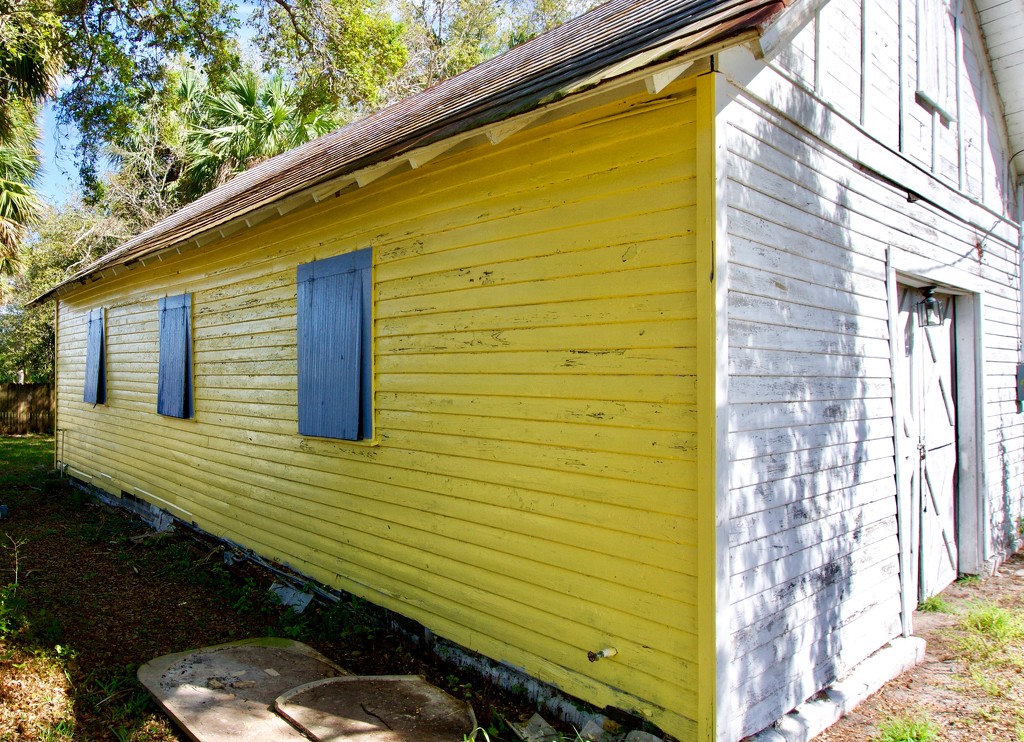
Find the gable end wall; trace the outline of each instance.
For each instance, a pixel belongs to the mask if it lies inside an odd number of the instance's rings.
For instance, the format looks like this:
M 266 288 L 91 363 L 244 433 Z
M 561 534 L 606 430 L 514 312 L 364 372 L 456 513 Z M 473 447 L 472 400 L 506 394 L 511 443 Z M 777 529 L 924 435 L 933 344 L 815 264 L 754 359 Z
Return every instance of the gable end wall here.
M 900 102 L 870 68 L 869 82 L 890 91 L 888 99 L 873 93 L 865 125 L 857 121 L 858 105 L 832 105 L 832 83 L 824 85 L 813 55 L 860 41 L 850 27 L 816 38 L 828 24 L 811 24 L 766 71 L 739 53 L 722 66 L 740 82 L 725 113 L 728 131 L 729 351 L 729 582 L 733 655 L 729 673 L 733 726 L 720 729 L 720 739 L 732 740 L 764 728 L 902 632 L 887 263 L 920 276 L 941 275 L 976 296 L 984 307 L 981 334 L 983 421 L 987 449 L 977 476 L 988 481 L 983 496 L 984 557 L 999 561 L 1014 544 L 1012 522 L 1024 512 L 1024 423 L 1013 400 L 1020 339 L 1019 229 L 1005 218 L 1005 172 L 969 158 L 964 188 L 949 170 L 927 168 L 913 152 L 899 152 L 900 139 L 883 133 L 877 114 L 892 115 L 888 129 L 899 134 Z M 821 16 L 857 18 L 848 0 L 835 0 Z M 913 201 L 897 183 L 902 179 L 941 202 Z M 1004 156 L 995 129 L 987 141 L 995 161 Z M 851 158 L 859 152 L 883 177 L 879 179 Z M 999 120 L 982 101 L 977 120 Z M 980 252 L 978 236 L 992 229 Z M 867 44 L 880 54 L 878 37 Z

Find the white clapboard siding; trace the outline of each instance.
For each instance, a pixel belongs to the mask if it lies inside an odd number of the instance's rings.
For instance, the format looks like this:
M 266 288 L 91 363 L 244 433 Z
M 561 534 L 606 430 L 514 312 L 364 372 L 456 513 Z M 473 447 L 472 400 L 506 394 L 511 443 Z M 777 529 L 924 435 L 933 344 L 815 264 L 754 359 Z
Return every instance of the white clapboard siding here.
M 1004 164 L 1009 154 L 997 99 L 973 6 L 969 1 L 956 4 L 958 54 L 949 56 L 947 75 L 960 92 L 951 119 L 933 115 L 932 109 L 917 98 L 917 0 L 830 0 L 789 44 L 785 44 L 770 64 L 852 122 L 862 126 L 871 137 L 900 152 L 914 164 L 934 174 L 940 180 L 1003 215 L 1012 212 L 1014 197 Z
M 867 33 L 860 34 L 865 39 L 864 96 L 862 103 L 864 114 L 862 123 L 866 130 L 892 149 L 898 149 L 900 138 L 900 108 L 898 103 L 900 92 L 900 72 L 899 3 L 892 0 L 862 0 Z
M 771 88 L 782 111 L 739 93 L 728 111 L 729 356 L 730 617 L 732 657 L 729 680 L 736 738 L 763 728 L 885 643 L 901 629 L 894 434 L 886 272 L 886 251 L 899 251 L 924 264 L 954 265 L 986 290 L 985 340 L 988 431 L 1004 430 L 989 438 L 987 456 L 993 497 L 1024 479 L 1024 459 L 1020 452 L 1024 428 L 1012 402 L 1019 322 L 1017 257 L 1012 245 L 997 238 L 979 255 L 976 225 L 964 223 L 928 203 L 908 203 L 905 191 L 865 174 L 814 132 L 801 128 L 801 120 L 814 120 L 814 111 L 787 108 L 784 85 Z M 863 12 L 883 23 L 895 13 L 870 2 Z M 893 85 L 868 67 L 865 87 Z M 865 127 L 885 119 L 881 111 L 865 111 Z M 802 34 L 822 33 L 827 13 Z M 852 23 L 859 15 L 830 11 L 831 17 Z M 935 174 L 950 188 L 960 188 L 948 172 Z M 868 54 L 896 54 L 883 43 Z M 838 0 L 831 5 L 858 9 L 861 4 Z
M 849 0 L 845 2 L 827 2 L 818 14 L 817 21 L 818 56 L 817 85 L 819 93 L 826 99 L 835 103 L 837 109 L 853 120 L 859 120 L 862 90 L 862 36 L 855 31 L 860 28 L 862 0 Z

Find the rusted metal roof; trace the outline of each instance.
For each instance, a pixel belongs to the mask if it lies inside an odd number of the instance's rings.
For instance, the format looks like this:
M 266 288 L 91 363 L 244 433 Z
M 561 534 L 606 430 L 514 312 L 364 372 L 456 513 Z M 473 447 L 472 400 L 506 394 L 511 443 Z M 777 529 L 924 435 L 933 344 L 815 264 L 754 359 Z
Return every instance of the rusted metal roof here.
M 566 89 L 589 79 L 619 62 L 674 42 L 675 55 L 717 45 L 763 26 L 793 0 L 613 0 L 480 65 L 343 128 L 273 158 L 241 174 L 118 247 L 35 300 L 41 302 L 71 283 L 86 280 L 108 267 L 127 264 L 154 253 L 194 239 L 237 218 L 322 183 L 421 147 L 532 110 Z

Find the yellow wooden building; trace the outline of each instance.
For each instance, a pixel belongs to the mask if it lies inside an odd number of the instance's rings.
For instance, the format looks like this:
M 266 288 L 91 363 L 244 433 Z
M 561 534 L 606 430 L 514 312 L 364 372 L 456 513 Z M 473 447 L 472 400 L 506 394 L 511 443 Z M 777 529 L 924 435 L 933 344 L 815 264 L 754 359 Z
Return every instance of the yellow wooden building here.
M 974 371 L 954 366 L 961 388 L 983 389 L 957 422 L 960 515 L 961 571 L 984 571 L 1016 546 L 1003 524 L 1021 513 L 1022 425 L 1013 407 L 1013 328 L 1020 318 L 1018 194 L 1006 131 L 1015 123 L 992 104 L 1002 85 L 964 29 L 978 22 L 967 2 L 954 40 L 990 97 L 959 95 L 955 121 L 965 130 L 975 118 L 987 133 L 979 152 L 931 124 L 931 109 L 881 76 L 887 64 L 859 24 L 908 35 L 915 4 L 904 1 L 896 18 L 882 0 L 776 1 L 615 0 L 452 80 L 249 171 L 125 244 L 45 295 L 57 305 L 58 462 L 68 474 L 116 497 L 127 496 L 409 618 L 462 647 L 516 668 L 594 706 L 624 709 L 680 739 L 731 740 L 762 729 L 899 634 L 910 634 L 915 586 L 943 579 L 911 572 L 911 511 L 922 500 L 899 425 L 906 313 L 926 283 L 958 314 L 946 324 Z M 855 104 L 841 83 L 857 58 L 821 40 L 860 44 Z M 894 142 L 884 114 L 923 124 Z M 912 150 L 926 134 L 935 137 L 926 162 Z M 946 173 L 946 143 L 959 170 Z

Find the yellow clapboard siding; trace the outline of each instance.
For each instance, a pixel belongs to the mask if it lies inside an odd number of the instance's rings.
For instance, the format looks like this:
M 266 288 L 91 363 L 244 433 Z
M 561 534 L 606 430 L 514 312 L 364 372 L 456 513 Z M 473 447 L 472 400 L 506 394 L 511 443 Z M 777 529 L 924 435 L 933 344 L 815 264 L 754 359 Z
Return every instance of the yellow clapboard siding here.
M 621 401 L 552 399 L 509 396 L 487 396 L 479 394 L 437 394 L 381 392 L 376 395 L 375 404 L 377 411 L 392 410 L 451 415 L 475 415 L 492 418 L 506 418 L 563 422 L 577 422 L 586 421 L 614 426 L 677 430 L 696 433 L 695 410 L 676 407 L 669 404 Z
M 283 342 L 271 344 L 267 344 L 262 340 L 253 340 L 252 335 L 240 338 L 241 342 L 224 343 L 217 340 L 205 342 L 194 352 L 194 363 L 205 366 L 210 364 L 212 368 L 218 364 L 227 364 L 247 355 L 246 351 L 258 353 L 262 363 L 274 363 L 282 361 L 290 362 L 289 369 L 293 368 L 297 357 L 297 353 L 294 341 L 287 344 Z M 224 348 L 225 345 L 234 346 Z M 266 336 L 257 336 L 261 338 Z
M 563 254 L 577 254 L 595 247 L 589 230 L 567 221 L 542 220 L 538 215 L 535 225 L 525 225 L 517 219 L 515 232 L 511 233 L 493 229 L 494 225 L 482 224 L 471 227 L 463 226 L 446 240 L 431 240 L 427 234 L 412 240 L 408 238 L 385 244 L 373 240 L 377 248 L 377 274 L 381 283 L 413 278 L 418 270 L 434 273 L 471 269 L 517 259 Z M 637 213 L 623 214 L 616 220 L 614 234 L 600 244 L 604 248 L 617 248 L 628 261 L 630 246 L 649 244 L 666 238 L 665 225 L 670 215 L 652 219 L 648 208 Z M 684 243 L 693 239 L 686 229 L 685 222 L 675 224 L 677 238 Z M 510 243 L 514 241 L 519 249 L 510 252 Z M 458 238 L 454 245 L 451 238 Z
M 207 315 L 216 315 L 228 311 L 240 309 L 257 304 L 265 304 L 296 297 L 295 281 L 296 269 L 292 267 L 272 274 L 268 273 L 257 278 L 196 292 L 197 304 L 194 308 L 194 317 L 198 318 Z
M 525 398 L 588 399 L 615 401 L 663 402 L 667 404 L 693 405 L 696 401 L 695 377 L 687 375 L 665 376 L 628 376 L 615 374 L 575 377 L 570 387 L 558 382 L 556 377 L 535 376 L 536 385 L 526 389 L 517 375 L 500 372 L 479 375 L 448 373 L 426 374 L 418 372 L 386 374 L 377 370 L 377 389 L 393 391 L 397 393 L 412 392 L 421 393 L 503 395 L 509 388 L 515 388 L 517 394 Z
M 377 355 L 459 352 L 480 349 L 504 353 L 517 351 L 562 348 L 599 350 L 625 347 L 642 348 L 693 347 L 696 341 L 695 319 L 675 321 L 658 321 L 538 328 L 529 327 L 504 330 L 472 331 L 443 334 L 430 333 L 382 337 L 374 344 Z
M 160 429 L 148 414 L 130 414 L 134 427 L 148 434 L 147 439 L 161 442 L 152 446 L 152 453 L 157 454 L 164 447 L 189 454 L 199 446 L 217 446 L 204 455 L 206 461 L 232 466 L 245 462 L 247 471 L 292 482 L 301 487 L 294 492 L 300 497 L 306 496 L 301 488 L 311 484 L 342 492 L 351 492 L 372 483 L 412 489 L 417 486 L 427 497 L 429 493 L 458 498 L 458 509 L 466 507 L 465 501 L 484 502 L 508 509 L 515 520 L 529 513 L 546 513 L 570 522 L 586 522 L 610 530 L 663 539 L 676 543 L 694 543 L 692 527 L 692 494 L 633 482 L 623 485 L 631 499 L 624 499 L 614 481 L 579 475 L 568 475 L 556 480 L 536 476 L 536 469 L 509 466 L 501 480 L 506 484 L 467 479 L 458 474 L 472 469 L 466 462 L 454 461 L 447 468 L 417 452 L 410 462 L 399 452 L 390 456 L 386 472 L 376 465 L 379 453 L 367 460 L 360 456 L 341 467 L 317 468 L 317 458 L 300 450 L 275 452 L 269 449 L 264 457 L 253 458 L 248 451 L 230 443 L 229 431 L 220 430 L 212 437 L 198 434 L 186 427 Z M 81 405 L 68 411 L 68 425 L 80 424 L 82 429 L 101 431 L 109 437 L 116 437 L 121 428 L 88 413 L 76 414 L 73 409 L 87 410 L 88 406 Z M 284 479 L 280 463 L 286 460 L 294 463 Z M 556 498 L 549 492 L 535 488 L 547 485 L 563 496 Z M 440 513 L 445 508 L 442 502 L 431 505 Z M 243 432 L 237 437 L 240 442 L 247 435 Z M 426 468 L 432 462 L 437 472 Z
M 568 423 L 507 418 L 499 420 L 468 415 L 450 416 L 380 410 L 376 417 L 379 425 L 389 431 L 404 431 L 408 433 L 433 433 L 444 435 L 457 430 L 461 436 L 483 441 L 514 442 L 569 449 L 572 454 L 590 455 L 604 453 L 618 454 L 622 453 L 667 459 L 693 460 L 696 448 L 694 433 L 637 429 L 606 426 L 598 427 L 591 423 Z
M 214 309 L 200 302 L 201 294 L 197 296 L 197 309 L 194 313 L 193 321 L 197 326 L 208 327 L 231 324 L 240 321 L 245 321 L 256 315 L 267 318 L 291 315 L 296 313 L 296 289 L 293 272 L 291 283 L 287 291 L 283 289 L 272 293 L 266 292 L 248 295 L 248 300 L 244 302 L 233 302 L 229 305 Z
M 648 348 L 638 349 L 625 347 L 609 350 L 583 350 L 517 351 L 490 355 L 479 353 L 461 352 L 418 354 L 412 359 L 391 355 L 376 356 L 376 370 L 382 373 L 397 373 L 414 363 L 416 373 L 444 373 L 484 374 L 496 372 L 512 375 L 519 374 L 523 376 L 523 386 L 531 385 L 529 379 L 533 374 L 572 376 L 592 374 L 605 375 L 694 375 L 696 366 L 693 348 Z
M 642 710 L 678 736 L 695 730 L 698 651 L 696 415 L 697 274 L 694 97 L 678 87 L 657 98 L 618 101 L 519 133 L 505 142 L 464 151 L 271 221 L 201 249 L 189 249 L 77 289 L 60 304 L 58 407 L 70 463 L 96 481 L 190 515 L 201 527 L 289 563 L 311 576 L 404 613 L 454 641 L 520 667 L 593 703 Z M 374 247 L 374 441 L 355 443 L 297 435 L 296 265 L 369 246 Z M 195 419 L 166 418 L 155 414 L 158 347 L 157 299 L 186 291 L 192 294 Z M 107 306 L 108 405 L 82 403 L 86 313 L 95 306 Z M 613 662 L 589 663 L 585 652 L 616 645 L 620 653 Z
M 225 400 L 209 394 L 209 390 L 203 390 L 204 394 L 195 398 L 201 405 L 204 415 L 217 416 L 218 424 L 227 424 L 220 421 L 219 416 L 224 415 L 233 420 L 240 429 L 248 429 L 255 425 L 264 424 L 268 426 L 265 430 L 275 429 L 279 423 L 286 422 L 290 425 L 284 432 L 290 435 L 296 431 L 297 417 L 296 396 L 292 395 L 287 399 L 275 402 L 267 399 L 267 395 L 261 391 L 258 401 L 252 401 L 252 395 L 247 399 L 241 400 L 237 399 Z
M 462 435 L 484 440 L 509 441 L 554 446 L 591 452 L 627 453 L 640 452 L 647 456 L 675 459 L 692 460 L 695 449 L 695 434 L 691 432 L 622 427 L 607 425 L 597 427 L 591 423 L 554 421 L 538 421 L 529 419 L 480 417 L 463 414 L 458 417 L 414 412 L 378 410 L 375 423 L 382 428 L 415 432 L 445 433 L 456 427 Z M 205 419 L 214 424 L 246 431 L 294 436 L 297 429 L 297 417 L 294 407 L 283 406 L 253 410 L 246 414 L 235 405 L 202 404 L 201 408 Z
M 246 319 L 242 319 L 232 324 L 215 324 L 193 320 L 193 332 L 194 342 L 201 346 L 202 342 L 214 338 L 226 338 L 279 333 L 294 339 L 296 330 L 295 308 L 287 314 L 271 317 L 261 317 L 257 316 Z
M 384 301 L 397 297 L 414 296 L 461 288 L 485 289 L 494 286 L 527 282 L 552 281 L 586 275 L 603 275 L 608 281 L 608 288 L 615 288 L 628 295 L 633 287 L 616 280 L 623 270 L 669 266 L 693 261 L 683 259 L 686 253 L 681 252 L 677 240 L 668 240 L 662 235 L 655 240 L 603 247 L 580 251 L 557 252 L 541 256 L 519 256 L 518 251 L 510 249 L 514 245 L 504 244 L 502 262 L 473 263 L 448 270 L 438 271 L 423 275 L 385 280 L 378 274 L 375 292 L 378 299 Z M 606 291 L 599 296 L 614 296 L 614 292 Z M 551 249 L 559 247 L 556 242 L 550 244 Z
M 254 388 L 252 378 L 245 376 L 217 375 L 204 375 L 199 368 L 193 371 L 197 394 L 201 389 L 216 388 L 226 388 L 230 389 L 247 388 Z M 297 389 L 297 380 L 294 374 L 283 376 L 275 376 L 269 375 L 260 377 L 259 384 L 260 389 L 277 390 L 290 390 L 294 393 Z
M 539 281 L 527 287 L 519 285 L 502 285 L 446 291 L 439 287 L 433 291 L 433 295 L 420 295 L 377 300 L 376 315 L 381 323 L 404 316 L 436 312 L 467 311 L 512 306 L 531 306 L 541 303 L 645 294 L 645 287 L 674 286 L 681 292 L 689 293 L 695 290 L 696 277 L 693 264 L 684 264 L 617 271 L 614 280 L 605 275 L 588 275 L 568 277 L 557 280 Z
M 534 328 L 528 327 L 459 332 L 441 336 L 431 333 L 412 335 L 404 333 L 381 337 L 375 344 L 375 352 L 380 355 L 493 350 L 504 352 L 558 348 L 582 349 L 692 347 L 695 342 L 695 320 L 675 320 Z M 278 360 L 293 360 L 297 358 L 294 332 L 222 335 L 213 337 L 197 332 L 196 362 L 232 361 L 240 357 L 237 351 L 258 348 L 261 361 Z M 259 323 L 260 318 L 250 318 L 253 324 Z M 237 322 L 233 327 L 237 329 L 241 327 Z
M 425 316 L 406 316 L 400 321 L 378 322 L 378 343 L 393 334 L 412 335 L 440 332 L 497 331 L 527 327 L 531 328 L 580 326 L 618 321 L 628 317 L 637 322 L 655 320 L 694 320 L 692 305 L 682 301 L 673 287 L 665 285 L 666 293 L 627 297 L 612 297 L 593 300 L 566 301 L 531 305 L 525 310 L 521 307 L 497 307 L 466 312 L 431 313 Z
M 528 242 L 535 246 L 531 250 L 563 248 L 567 257 L 575 256 L 579 247 L 588 247 L 593 244 L 585 239 L 584 222 L 591 222 L 598 226 L 607 221 L 610 210 L 625 202 L 638 225 L 637 232 L 621 236 L 618 241 L 608 246 L 605 251 L 615 253 L 622 260 L 631 260 L 630 246 L 656 244 L 667 236 L 684 238 L 689 235 L 685 213 L 678 212 L 675 194 L 667 194 L 660 190 L 640 190 L 610 197 L 605 201 L 587 201 L 559 206 L 559 214 L 566 219 L 555 224 L 573 224 L 554 231 L 549 212 L 541 210 L 534 214 L 510 213 L 505 219 L 515 223 L 515 232 L 507 231 L 488 214 L 486 219 L 480 216 L 477 225 L 460 223 L 456 226 L 444 226 L 442 231 L 451 231 L 450 238 L 468 247 L 476 245 L 490 246 L 504 253 L 503 261 L 477 262 L 483 260 L 482 256 L 450 270 L 457 273 L 468 268 L 485 266 L 496 271 L 507 268 L 514 243 Z M 435 274 L 406 278 L 384 268 L 384 288 L 411 279 L 417 284 Z M 414 244 L 416 250 L 430 251 L 438 237 L 435 231 L 433 240 L 426 237 L 418 238 Z M 661 233 L 644 243 L 638 239 L 643 233 L 656 231 Z M 556 271 L 562 270 L 552 255 L 551 263 Z M 382 257 L 386 262 L 389 252 L 382 248 Z M 584 267 L 583 261 L 576 260 L 576 269 Z M 425 268 L 433 268 L 433 260 L 427 260 Z
M 288 376 L 295 376 L 297 372 L 297 362 L 296 357 L 282 360 L 249 360 L 221 361 L 205 360 L 202 367 L 205 376 L 227 375 L 237 377 Z M 198 363 L 199 357 L 197 352 L 196 359 Z
M 679 487 L 695 489 L 695 481 L 690 478 L 688 462 L 655 458 L 641 458 L 627 454 L 615 454 L 574 449 L 564 450 L 531 443 L 490 441 L 451 434 L 390 430 L 382 435 L 390 446 L 432 452 L 438 455 L 459 455 L 486 461 L 506 462 L 529 461 L 532 466 L 553 471 L 575 471 L 631 481 L 652 483 L 677 482 Z
M 489 566 L 491 570 L 517 580 L 527 578 L 576 598 L 586 597 L 580 590 L 578 577 L 562 568 L 554 569 L 541 564 L 516 564 L 516 553 L 499 554 L 507 523 L 486 526 L 460 516 L 430 534 L 419 527 L 424 522 L 421 510 L 382 502 L 374 491 L 366 497 L 348 496 L 341 501 L 339 515 L 351 528 L 336 552 L 331 545 L 320 547 L 324 552 L 341 555 L 362 539 L 398 539 L 401 544 L 416 544 L 418 548 L 431 541 L 429 553 Z M 236 481 L 237 470 L 227 466 L 216 467 L 205 465 L 166 470 L 177 474 L 175 481 L 194 491 L 218 490 L 216 510 L 224 514 L 236 512 L 252 513 L 259 530 L 275 530 L 284 524 L 329 539 L 332 525 L 321 520 L 325 505 L 332 499 L 329 494 L 307 486 L 302 494 L 320 494 L 319 501 L 306 501 L 293 493 L 286 499 L 272 495 L 272 490 L 263 489 L 264 496 L 252 498 L 252 475 L 246 472 L 244 481 Z M 601 582 L 598 588 L 617 609 L 631 613 L 636 621 L 651 619 L 648 609 L 656 608 L 656 616 L 677 616 L 692 609 L 657 596 L 640 594 L 648 583 L 659 579 L 684 581 L 691 579 L 682 574 L 658 576 L 656 569 L 646 564 L 643 569 L 602 555 L 588 554 L 578 546 L 533 538 L 536 542 L 530 554 L 551 554 L 559 565 L 583 564 L 599 568 L 592 578 Z M 82 448 L 98 447 L 100 440 L 110 447 L 108 455 L 113 462 L 119 459 L 119 448 L 122 464 L 143 471 L 160 472 L 160 467 L 131 460 L 130 449 L 146 454 L 148 460 L 159 460 L 158 448 L 139 442 L 120 446 L 95 437 Z M 493 543 L 498 549 L 479 550 L 476 544 Z M 379 552 L 384 547 L 377 543 L 366 548 Z M 613 610 L 606 606 L 601 608 L 602 614 Z M 599 556 L 605 563 L 593 562 Z M 296 542 L 307 542 L 302 536 Z M 435 537 L 445 541 L 431 542 Z M 587 610 L 584 604 L 576 610 Z
M 276 389 L 261 389 L 257 399 L 251 390 L 242 387 L 222 388 L 204 387 L 206 388 L 196 390 L 196 400 L 211 401 L 234 405 L 259 404 L 274 405 L 284 405 L 292 408 L 292 415 L 295 416 L 296 395 L 293 391 Z
M 138 342 L 125 342 L 118 338 L 107 333 L 106 341 L 110 348 L 107 356 L 119 356 L 127 360 L 135 358 L 139 358 L 142 354 L 148 355 L 153 353 L 158 346 L 158 336 L 154 334 L 152 337 L 143 339 L 145 336 L 141 334 L 136 334 L 132 336 L 138 339 Z M 113 338 L 116 342 L 110 342 Z
M 245 253 L 251 251 L 251 244 L 243 237 L 236 236 L 226 241 L 223 257 L 219 263 L 210 259 L 202 260 L 193 254 L 187 254 L 181 258 L 182 270 L 175 276 L 161 276 L 161 268 L 157 264 L 135 269 L 140 280 L 151 278 L 148 282 L 154 291 L 178 291 L 183 286 L 179 276 L 200 261 L 199 267 L 206 275 L 238 279 L 239 256 L 232 249 Z M 330 209 L 355 208 L 368 219 L 372 219 L 379 229 L 372 240 L 376 243 L 386 242 L 386 238 L 378 232 L 382 221 L 398 231 L 405 227 L 405 234 L 414 234 L 421 231 L 427 234 L 445 231 L 440 225 L 425 223 L 422 215 L 415 223 L 403 223 L 395 220 L 403 213 L 397 208 L 401 202 L 388 201 L 379 197 L 387 195 L 387 190 L 375 192 L 373 197 L 377 202 L 378 213 L 368 208 L 363 202 L 366 194 L 357 192 L 352 205 L 332 205 L 330 199 L 325 204 L 327 219 L 338 218 Z M 317 231 L 307 234 L 297 231 L 294 224 L 288 227 L 273 222 L 262 242 L 263 249 L 256 252 L 263 257 L 268 252 L 277 257 L 292 254 L 296 242 L 311 242 L 323 244 L 323 237 Z M 516 181 L 508 179 L 503 171 L 490 169 L 476 157 L 469 165 L 480 168 L 479 177 L 494 181 L 494 191 L 504 194 L 505 200 L 515 192 Z M 475 212 L 480 193 L 489 191 L 471 174 L 463 172 L 459 182 L 466 186 L 456 189 L 459 197 L 469 200 Z M 423 171 L 427 177 L 433 176 L 440 183 L 434 183 L 431 192 L 431 203 L 446 205 L 450 202 L 442 198 L 444 191 L 453 189 L 440 172 Z M 623 151 L 640 152 L 645 148 L 623 148 L 621 144 L 611 145 L 605 142 L 606 156 L 613 159 L 618 167 Z M 568 150 L 564 147 L 552 153 L 566 159 L 570 172 L 579 171 L 578 163 L 572 161 L 571 152 L 576 148 L 574 143 Z M 331 231 L 340 240 L 354 241 L 359 239 L 355 234 L 339 233 L 336 228 Z M 530 170 L 543 170 L 543 161 L 530 159 Z M 681 123 L 665 115 L 665 125 L 679 129 Z M 510 163 L 523 170 L 524 162 L 514 160 L 514 155 L 509 151 Z M 552 178 L 543 178 L 539 185 L 546 189 L 551 187 Z M 658 151 L 664 147 L 664 139 L 655 137 L 651 141 L 652 146 L 656 140 Z M 464 214 L 453 220 L 459 224 L 465 224 L 468 220 Z M 287 248 L 281 249 L 274 238 L 278 234 L 281 241 L 287 244 Z M 599 216 L 608 213 L 608 209 L 598 209 L 594 212 Z M 84 297 L 96 301 L 87 290 L 82 292 Z M 678 194 L 673 194 L 673 207 L 678 205 Z M 562 220 L 582 224 L 580 219 L 569 219 Z M 489 227 L 488 232 L 492 234 L 501 231 Z M 305 212 L 298 217 L 298 221 L 308 217 Z M 639 133 L 635 130 L 629 133 L 634 137 Z M 316 224 L 323 224 L 323 220 L 314 220 Z M 556 167 L 548 172 L 560 172 Z M 283 269 L 288 261 L 280 265 L 279 269 Z M 394 189 L 397 184 L 387 184 Z M 694 203 L 691 198 L 684 203 Z

